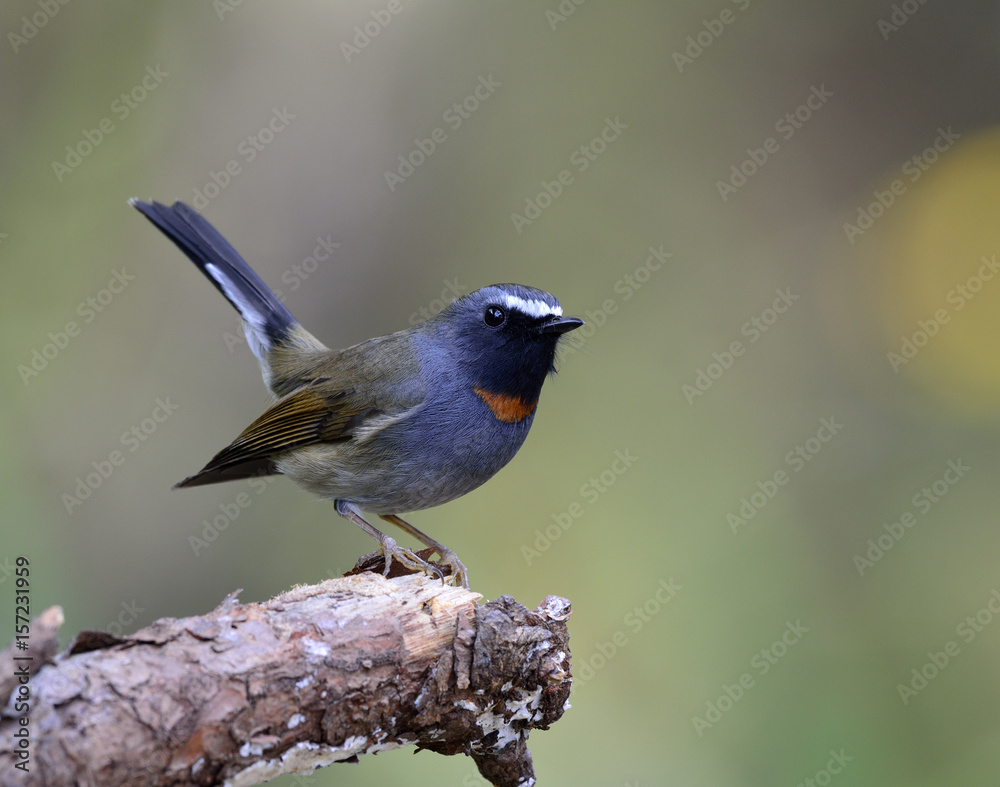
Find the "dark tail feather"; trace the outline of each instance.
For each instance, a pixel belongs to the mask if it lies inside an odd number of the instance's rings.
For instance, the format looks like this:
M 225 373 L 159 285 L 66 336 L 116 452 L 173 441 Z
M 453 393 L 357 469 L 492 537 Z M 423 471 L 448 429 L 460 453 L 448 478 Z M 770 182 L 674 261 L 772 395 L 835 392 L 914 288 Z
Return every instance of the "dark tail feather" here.
M 134 198 L 128 201 L 182 250 L 239 312 L 256 341 L 251 341 L 251 347 L 259 359 L 275 345 L 283 342 L 296 322 L 291 314 L 239 254 L 212 225 L 193 209 L 179 201 L 170 206 L 157 202 L 147 203 Z
M 279 474 L 276 464 L 267 457 L 258 457 L 253 459 L 234 464 L 217 467 L 208 466 L 194 475 L 187 478 L 175 484 L 172 488 L 176 489 L 210 484 L 253 477 Z

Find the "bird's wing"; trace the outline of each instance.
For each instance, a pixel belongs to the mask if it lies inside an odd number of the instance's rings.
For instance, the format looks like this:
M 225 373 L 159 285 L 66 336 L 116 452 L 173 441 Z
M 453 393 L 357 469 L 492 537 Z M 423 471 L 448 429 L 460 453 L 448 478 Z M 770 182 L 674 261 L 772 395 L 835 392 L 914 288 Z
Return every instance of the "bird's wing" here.
M 226 448 L 213 457 L 202 470 L 178 483 L 175 488 L 201 485 L 277 472 L 272 457 L 303 446 L 320 443 L 331 443 L 352 438 L 355 430 L 386 414 L 373 403 L 351 391 L 322 391 L 312 387 L 299 390 L 279 400 L 252 423 Z

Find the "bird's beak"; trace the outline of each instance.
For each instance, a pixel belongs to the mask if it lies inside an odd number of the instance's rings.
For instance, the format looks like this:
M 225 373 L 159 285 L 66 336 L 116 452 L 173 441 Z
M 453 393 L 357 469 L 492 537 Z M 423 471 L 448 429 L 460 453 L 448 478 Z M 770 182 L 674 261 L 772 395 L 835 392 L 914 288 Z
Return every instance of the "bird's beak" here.
M 582 326 L 584 322 L 582 319 L 574 317 L 557 317 L 545 323 L 540 327 L 540 331 L 544 333 L 554 333 L 561 334 L 566 333 Z

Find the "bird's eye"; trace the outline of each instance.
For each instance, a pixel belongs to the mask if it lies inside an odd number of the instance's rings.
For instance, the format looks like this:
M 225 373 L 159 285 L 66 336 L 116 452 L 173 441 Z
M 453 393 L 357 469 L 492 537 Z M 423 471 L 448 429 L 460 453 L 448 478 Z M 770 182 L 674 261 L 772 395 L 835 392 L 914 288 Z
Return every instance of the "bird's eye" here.
M 487 325 L 491 327 L 498 327 L 506 320 L 506 312 L 500 307 L 494 305 L 487 307 L 484 313 L 484 320 Z

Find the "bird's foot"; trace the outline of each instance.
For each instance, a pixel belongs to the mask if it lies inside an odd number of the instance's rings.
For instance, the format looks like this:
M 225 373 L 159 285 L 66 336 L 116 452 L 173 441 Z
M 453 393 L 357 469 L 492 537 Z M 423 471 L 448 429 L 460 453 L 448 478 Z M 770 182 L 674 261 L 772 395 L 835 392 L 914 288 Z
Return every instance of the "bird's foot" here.
M 393 560 L 411 571 L 418 571 L 439 579 L 444 582 L 445 576 L 441 569 L 421 557 L 411 550 L 399 546 L 394 539 L 388 536 L 384 536 L 378 543 L 385 562 L 383 573 L 386 577 L 390 574 L 391 565 Z
M 469 590 L 468 575 L 468 570 L 453 550 L 443 547 L 438 547 L 436 550 L 439 554 L 441 558 L 439 564 L 450 569 L 449 575 L 449 579 L 453 578 L 458 586 Z
M 468 573 L 466 568 L 453 551 L 447 549 L 443 552 L 435 548 L 423 549 L 415 552 L 401 547 L 390 537 L 386 536 L 386 543 L 380 542 L 380 551 L 371 553 L 359 558 L 354 568 L 348 574 L 377 571 L 390 578 L 416 572 L 420 572 L 449 584 L 453 581 L 459 586 L 468 589 Z M 442 560 L 432 562 L 429 558 L 436 553 L 442 555 Z

